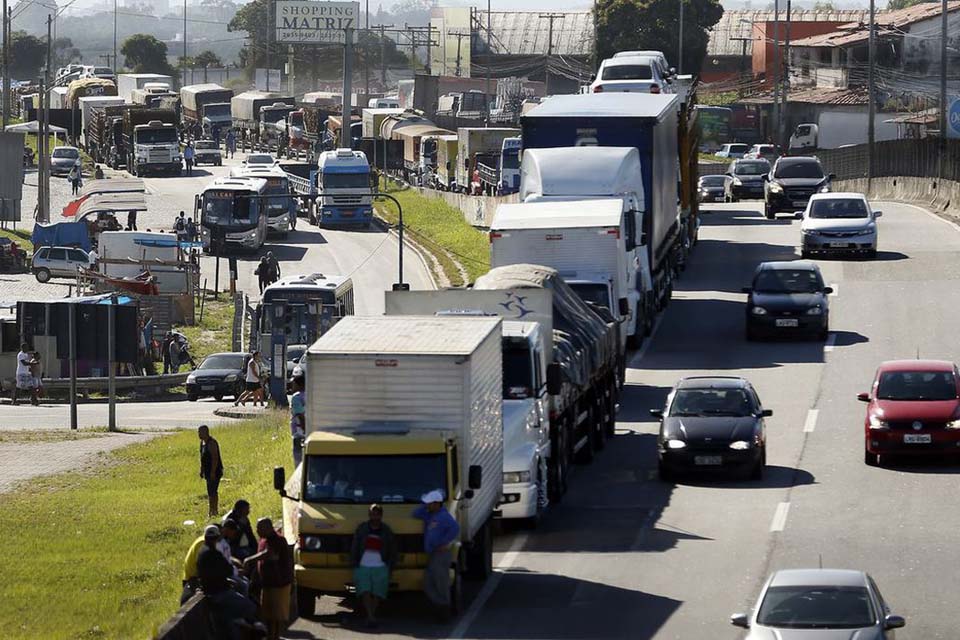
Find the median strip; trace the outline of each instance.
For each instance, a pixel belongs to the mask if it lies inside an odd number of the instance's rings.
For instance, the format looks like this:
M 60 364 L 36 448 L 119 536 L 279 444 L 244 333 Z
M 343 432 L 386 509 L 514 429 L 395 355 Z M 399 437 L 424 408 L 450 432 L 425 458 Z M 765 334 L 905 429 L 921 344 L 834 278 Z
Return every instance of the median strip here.
M 780 502 L 777 507 L 770 528 L 770 532 L 782 532 L 785 528 L 790 506 L 790 502 Z

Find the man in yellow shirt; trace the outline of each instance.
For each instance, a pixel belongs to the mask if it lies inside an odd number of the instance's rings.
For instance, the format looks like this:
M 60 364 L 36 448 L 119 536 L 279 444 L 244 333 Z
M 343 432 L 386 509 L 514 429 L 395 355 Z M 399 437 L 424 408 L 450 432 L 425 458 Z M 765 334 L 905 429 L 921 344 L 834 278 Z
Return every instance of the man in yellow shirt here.
M 197 563 L 200 552 L 203 550 L 207 540 L 215 541 L 220 538 L 220 529 L 215 525 L 208 525 L 204 531 L 204 535 L 197 538 L 192 544 L 185 557 L 182 575 L 182 580 L 184 589 L 181 598 L 181 605 L 190 598 L 199 586 L 199 579 Z

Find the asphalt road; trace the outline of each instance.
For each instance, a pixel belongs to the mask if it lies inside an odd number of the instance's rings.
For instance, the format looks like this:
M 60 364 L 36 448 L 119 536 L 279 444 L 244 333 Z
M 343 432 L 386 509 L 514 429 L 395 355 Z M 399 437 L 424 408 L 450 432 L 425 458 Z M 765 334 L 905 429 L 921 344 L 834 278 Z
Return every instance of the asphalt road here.
M 831 336 L 828 342 L 744 342 L 742 288 L 760 261 L 797 258 L 798 221 L 765 221 L 755 203 L 715 206 L 703 219 L 698 246 L 651 343 L 632 358 L 616 436 L 591 466 L 580 468 L 563 503 L 554 507 L 536 532 L 507 532 L 498 538 L 495 577 L 468 590 L 469 611 L 450 627 L 433 623 L 418 596 L 397 597 L 385 607 L 379 637 L 520 638 L 734 639 L 742 635 L 727 622 L 729 614 L 750 608 L 766 575 L 778 568 L 822 566 L 865 569 L 873 575 L 895 612 L 908 618 L 898 639 L 953 639 L 957 636 L 952 571 L 960 559 L 954 540 L 960 519 L 955 513 L 957 464 L 906 461 L 891 469 L 867 468 L 862 461 L 862 424 L 865 407 L 854 396 L 867 388 L 879 361 L 915 356 L 960 359 L 955 337 L 960 246 L 959 229 L 917 208 L 884 203 L 878 261 L 819 260 L 826 280 L 837 290 L 831 301 Z M 774 416 L 768 420 L 768 470 L 762 482 L 693 478 L 674 484 L 656 480 L 655 424 L 646 410 L 661 406 L 670 387 L 681 377 L 698 373 L 748 376 Z M 286 638 L 350 638 L 366 636 L 339 601 L 323 598 L 318 619 L 294 623 Z

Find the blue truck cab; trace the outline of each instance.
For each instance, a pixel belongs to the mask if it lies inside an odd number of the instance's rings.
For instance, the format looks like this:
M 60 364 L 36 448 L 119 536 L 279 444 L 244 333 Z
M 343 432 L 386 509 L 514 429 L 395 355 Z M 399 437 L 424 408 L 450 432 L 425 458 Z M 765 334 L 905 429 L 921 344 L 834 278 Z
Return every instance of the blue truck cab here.
M 358 225 L 369 227 L 373 218 L 371 178 L 370 167 L 364 152 L 341 148 L 334 151 L 326 151 L 319 156 L 317 170 L 311 175 L 312 189 L 317 195 L 317 223 L 322 226 L 335 226 Z

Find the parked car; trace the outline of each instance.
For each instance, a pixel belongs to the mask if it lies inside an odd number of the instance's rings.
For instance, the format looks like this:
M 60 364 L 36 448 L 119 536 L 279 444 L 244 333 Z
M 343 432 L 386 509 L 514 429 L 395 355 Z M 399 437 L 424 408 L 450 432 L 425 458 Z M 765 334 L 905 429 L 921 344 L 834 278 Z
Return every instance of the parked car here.
M 81 162 L 81 158 L 79 150 L 75 147 L 69 146 L 58 146 L 53 149 L 50 159 L 50 167 L 51 175 L 57 176 L 62 175 L 67 175 L 73 167 Z
M 698 180 L 698 198 L 699 202 L 718 202 L 724 200 L 726 176 L 720 175 L 701 176 Z
M 764 262 L 757 267 L 751 287 L 744 288 L 743 292 L 748 294 L 746 309 L 746 340 L 753 340 L 762 336 L 811 335 L 825 341 L 829 332 L 829 319 L 828 296 L 833 291 L 831 287 L 824 286 L 823 279 L 818 266 L 810 261 Z
M 956 364 L 946 361 L 922 360 L 901 360 L 882 363 L 876 373 L 870 391 L 858 394 L 858 400 L 868 404 L 864 424 L 864 463 L 871 466 L 877 466 L 890 454 L 955 454 L 960 452 L 960 390 L 958 383 L 960 376 Z
M 616 56 L 602 61 L 595 78 L 591 84 L 590 91 L 594 93 L 610 92 L 674 93 L 671 72 L 664 64 L 662 55 L 645 55 L 641 53 L 660 53 L 658 52 L 638 52 L 638 55 Z
M 801 213 L 801 255 L 806 257 L 815 253 L 857 253 L 872 258 L 876 257 L 878 237 L 877 220 L 883 213 L 879 211 L 874 211 L 863 194 L 854 193 L 813 194 L 805 211 Z
M 296 368 L 305 355 L 309 345 L 301 344 L 296 344 L 292 345 L 288 345 L 286 349 L 286 372 L 288 378 L 294 377 Z
M 212 140 L 197 140 L 194 144 L 195 153 L 194 158 L 194 164 L 198 165 L 204 163 L 218 166 L 222 166 L 222 155 L 218 144 Z
M 728 143 L 722 145 L 718 151 L 714 155 L 718 157 L 738 159 L 743 157 L 749 148 L 749 145 L 742 143 Z
M 754 144 L 743 157 L 747 159 L 765 159 L 772 163 L 782 154 L 778 146 L 771 144 Z
M 772 411 L 763 409 L 758 396 L 750 383 L 743 377 L 690 377 L 682 379 L 669 394 L 665 409 L 651 409 L 650 414 L 661 420 L 658 441 L 658 468 L 661 479 L 671 480 L 677 472 L 697 470 L 718 470 L 741 473 L 753 479 L 762 478 L 766 460 L 766 435 L 764 418 L 772 415 Z
M 186 382 L 186 388 L 187 396 L 190 401 L 196 401 L 199 397 L 212 397 L 219 402 L 226 396 L 232 396 L 236 400 L 244 390 L 245 368 L 249 354 L 240 352 L 214 353 L 206 357 L 197 368 L 188 375 Z
M 46 283 L 53 277 L 76 277 L 79 268 L 91 269 L 94 265 L 89 254 L 81 249 L 73 247 L 41 247 L 33 253 L 31 270 L 38 282 Z
M 273 166 L 279 162 L 269 153 L 250 153 L 247 157 L 243 164 L 247 166 Z
M 837 640 L 841 638 L 853 640 L 894 640 L 895 629 L 905 627 L 905 618 L 892 614 L 872 577 L 863 571 L 831 569 L 793 569 L 776 571 L 765 583 L 752 613 L 736 613 L 729 618 L 732 624 L 749 630 L 745 640 Z
M 738 159 L 731 162 L 726 175 L 724 201 L 729 202 L 737 202 L 742 199 L 751 198 L 763 198 L 764 192 L 764 180 L 770 169 L 770 163 L 764 159 Z
M 825 174 L 818 158 L 810 156 L 799 156 L 795 157 L 781 157 L 774 164 L 766 180 L 764 191 L 765 206 L 764 213 L 766 218 L 774 219 L 777 213 L 801 211 L 806 208 L 812 195 L 829 192 L 834 174 Z

